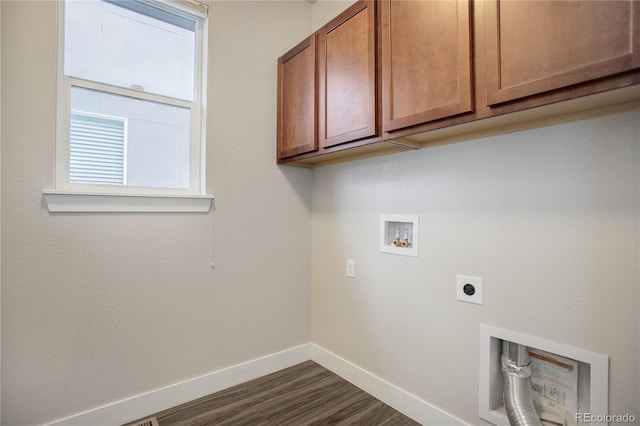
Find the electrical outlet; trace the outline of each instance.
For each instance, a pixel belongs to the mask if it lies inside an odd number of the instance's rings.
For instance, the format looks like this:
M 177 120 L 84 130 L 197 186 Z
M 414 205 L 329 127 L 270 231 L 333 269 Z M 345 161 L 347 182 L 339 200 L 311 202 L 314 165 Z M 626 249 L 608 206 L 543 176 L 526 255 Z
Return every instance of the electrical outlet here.
M 355 278 L 355 269 L 354 260 L 352 259 L 346 259 L 346 276 L 351 278 Z
M 479 277 L 460 275 L 456 275 L 456 297 L 458 301 L 483 305 L 483 278 Z

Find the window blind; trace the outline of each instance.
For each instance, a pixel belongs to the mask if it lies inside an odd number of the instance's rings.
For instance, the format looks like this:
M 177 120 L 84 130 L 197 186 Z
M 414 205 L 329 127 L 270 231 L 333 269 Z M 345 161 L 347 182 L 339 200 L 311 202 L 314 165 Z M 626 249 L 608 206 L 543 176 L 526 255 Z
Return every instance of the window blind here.
M 70 171 L 69 182 L 74 183 L 111 184 L 126 185 L 126 133 L 127 121 L 123 118 L 102 116 L 77 112 L 71 112 L 70 133 Z

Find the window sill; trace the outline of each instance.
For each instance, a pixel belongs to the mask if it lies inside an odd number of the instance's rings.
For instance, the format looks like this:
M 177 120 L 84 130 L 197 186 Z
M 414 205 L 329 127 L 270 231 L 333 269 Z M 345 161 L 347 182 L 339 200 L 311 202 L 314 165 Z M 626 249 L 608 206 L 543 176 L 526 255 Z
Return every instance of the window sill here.
M 210 195 L 145 195 L 133 194 L 129 195 L 98 193 L 87 193 L 51 190 L 44 190 L 43 195 L 45 202 L 50 213 L 208 213 L 214 197 Z

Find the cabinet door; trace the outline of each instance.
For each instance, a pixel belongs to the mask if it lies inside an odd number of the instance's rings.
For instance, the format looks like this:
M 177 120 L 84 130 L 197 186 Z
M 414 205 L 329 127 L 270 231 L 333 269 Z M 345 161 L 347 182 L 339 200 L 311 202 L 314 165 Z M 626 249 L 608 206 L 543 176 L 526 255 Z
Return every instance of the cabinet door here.
M 467 0 L 451 1 L 387 0 L 380 3 L 381 13 L 382 78 L 383 86 L 383 131 L 388 132 L 470 111 L 472 111 L 470 5 Z
M 377 135 L 376 110 L 376 56 L 375 33 L 375 1 L 360 1 L 333 20 L 318 32 L 319 92 L 319 138 L 322 146 L 327 147 Z
M 278 159 L 285 158 L 317 150 L 316 89 L 315 79 L 316 69 L 316 47 L 315 36 L 311 36 L 278 59 L 278 124 L 277 128 L 278 150 Z
M 639 1 L 512 1 L 486 0 L 485 5 L 485 28 L 487 63 L 486 72 L 488 105 L 492 105 L 538 94 L 630 70 L 639 66 L 640 34 L 639 26 L 640 10 Z

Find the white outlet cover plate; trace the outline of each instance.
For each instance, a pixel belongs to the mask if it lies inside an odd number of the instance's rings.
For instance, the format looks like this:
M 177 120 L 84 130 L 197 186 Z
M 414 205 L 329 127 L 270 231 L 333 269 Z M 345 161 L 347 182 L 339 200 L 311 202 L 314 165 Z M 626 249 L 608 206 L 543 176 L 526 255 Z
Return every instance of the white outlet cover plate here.
M 350 278 L 355 278 L 355 263 L 353 259 L 346 259 L 346 276 Z
M 479 277 L 463 275 L 456 275 L 456 299 L 459 301 L 476 304 L 483 305 L 483 278 Z M 471 284 L 475 287 L 475 291 L 473 295 L 467 295 L 463 290 L 464 284 Z

